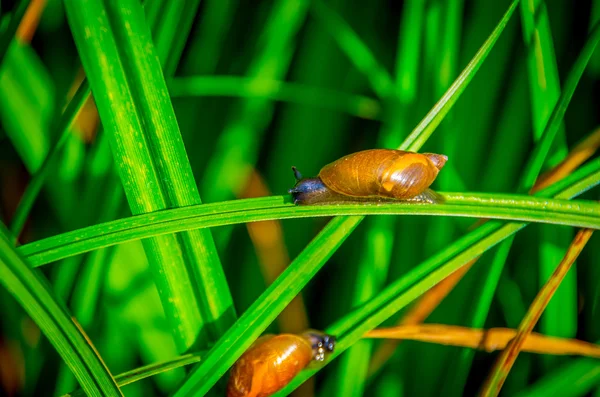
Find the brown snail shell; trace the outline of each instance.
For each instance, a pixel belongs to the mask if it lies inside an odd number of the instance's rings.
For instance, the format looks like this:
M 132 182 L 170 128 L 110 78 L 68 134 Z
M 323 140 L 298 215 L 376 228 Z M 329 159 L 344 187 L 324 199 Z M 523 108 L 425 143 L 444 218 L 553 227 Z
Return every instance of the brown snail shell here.
M 264 335 L 257 339 L 254 343 L 237 361 L 232 368 L 227 388 L 227 397 L 267 397 L 286 386 L 300 371 L 314 361 L 323 361 L 326 353 L 332 352 L 335 345 L 335 338 L 317 331 L 310 330 L 300 335 L 292 334 Z
M 297 182 L 293 189 L 289 191 L 294 197 L 294 202 L 298 204 L 310 204 L 355 201 L 368 201 L 405 200 L 434 203 L 442 201 L 441 197 L 429 188 L 447 161 L 447 156 L 433 153 L 420 153 L 389 149 L 372 149 L 349 154 L 323 167 L 316 178 L 303 178 L 297 170 L 293 167 Z

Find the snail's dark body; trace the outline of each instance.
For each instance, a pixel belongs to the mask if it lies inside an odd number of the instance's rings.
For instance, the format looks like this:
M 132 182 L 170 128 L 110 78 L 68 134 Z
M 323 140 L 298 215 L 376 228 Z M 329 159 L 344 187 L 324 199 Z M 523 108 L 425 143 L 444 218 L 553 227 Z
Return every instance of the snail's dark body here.
M 227 390 L 227 397 L 267 397 L 281 389 L 291 381 L 298 373 L 312 362 L 324 360 L 325 354 L 334 351 L 335 339 L 331 336 L 323 334 L 317 331 L 308 331 L 300 335 L 291 334 L 269 335 L 264 335 L 257 339 L 253 345 L 239 358 L 232 368 Z
M 373 149 L 350 154 L 323 167 L 316 178 L 303 178 L 294 167 L 297 183 L 289 192 L 293 195 L 295 204 L 307 204 L 338 203 L 358 201 L 411 201 L 435 203 L 441 201 L 441 197 L 429 188 L 448 159 L 445 155 L 427 153 L 419 153 L 388 149 Z

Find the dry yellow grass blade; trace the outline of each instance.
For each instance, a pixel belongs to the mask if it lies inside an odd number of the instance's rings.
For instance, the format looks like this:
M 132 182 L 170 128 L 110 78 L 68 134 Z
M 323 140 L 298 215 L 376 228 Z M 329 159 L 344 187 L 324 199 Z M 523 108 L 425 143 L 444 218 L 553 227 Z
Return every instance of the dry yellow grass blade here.
M 371 339 L 387 339 L 410 340 L 452 346 L 465 347 L 489 352 L 504 349 L 517 334 L 517 330 L 506 328 L 476 329 L 457 326 L 437 324 L 421 324 L 419 325 L 409 325 L 387 328 L 381 328 L 370 331 L 363 337 Z M 522 350 L 531 353 L 562 355 L 578 355 L 596 358 L 600 358 L 600 346 L 587 342 L 575 339 L 569 339 L 546 336 L 538 333 L 531 333 L 524 340 Z
M 16 39 L 21 43 L 30 43 L 36 31 L 42 14 L 46 5 L 46 0 L 31 0 L 15 34 Z

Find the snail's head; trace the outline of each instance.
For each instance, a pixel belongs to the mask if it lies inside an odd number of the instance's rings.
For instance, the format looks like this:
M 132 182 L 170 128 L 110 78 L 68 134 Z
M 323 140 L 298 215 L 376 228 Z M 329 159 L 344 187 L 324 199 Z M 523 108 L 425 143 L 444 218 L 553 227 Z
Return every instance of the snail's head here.
M 320 178 L 303 178 L 301 174 L 296 167 L 292 167 L 296 181 L 296 183 L 293 188 L 287 191 L 292 195 L 295 204 L 309 204 L 322 195 L 329 193 L 329 189 L 323 183 Z

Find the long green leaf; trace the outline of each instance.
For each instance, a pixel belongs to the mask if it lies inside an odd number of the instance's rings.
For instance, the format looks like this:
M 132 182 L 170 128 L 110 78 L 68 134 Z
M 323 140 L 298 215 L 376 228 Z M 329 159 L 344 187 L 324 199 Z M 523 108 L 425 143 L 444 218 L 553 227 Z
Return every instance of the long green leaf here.
M 591 228 L 596 229 L 600 227 L 600 204 L 592 201 L 571 201 L 512 195 L 441 193 L 446 199 L 446 204 L 407 204 L 401 203 L 379 204 L 351 204 L 298 207 L 284 202 L 289 198 L 281 196 L 239 200 L 162 211 L 157 213 L 141 215 L 96 225 L 59 235 L 21 246 L 20 250 L 35 267 L 74 255 L 120 243 L 198 228 L 204 228 L 266 220 L 356 214 L 365 215 L 435 215 L 527 221 Z M 588 189 L 600 183 L 600 159 L 592 163 L 576 176 L 590 177 Z
M 200 204 L 200 199 L 175 118 L 158 58 L 155 53 L 139 2 L 133 1 L 81 2 L 69 0 L 65 2 L 67 14 L 105 129 L 112 139 L 111 144 L 131 209 L 136 214 L 173 207 Z M 183 351 L 207 336 L 200 333 L 204 325 L 215 339 L 234 319 L 233 305 L 212 238 L 209 231 L 189 231 L 178 236 L 170 235 L 145 240 L 144 245 L 154 272 L 165 310 L 180 350 Z M 111 67 L 105 66 L 109 58 Z
M 342 92 L 317 87 L 313 87 L 297 83 L 292 83 L 274 80 L 232 76 L 216 76 L 201 76 L 176 78 L 169 81 L 169 89 L 172 97 L 201 96 L 228 96 L 270 99 L 340 111 L 366 119 L 376 119 L 380 116 L 381 106 L 376 100 L 364 96 L 347 94 Z
M 71 370 L 86 393 L 91 396 L 118 396 L 122 395 L 115 381 L 83 331 L 68 312 L 63 303 L 58 300 L 48 283 L 38 271 L 31 269 L 21 256 L 14 248 L 9 240 L 6 227 L 0 223 L 0 284 L 7 289 L 10 293 L 32 318 L 49 340 Z

